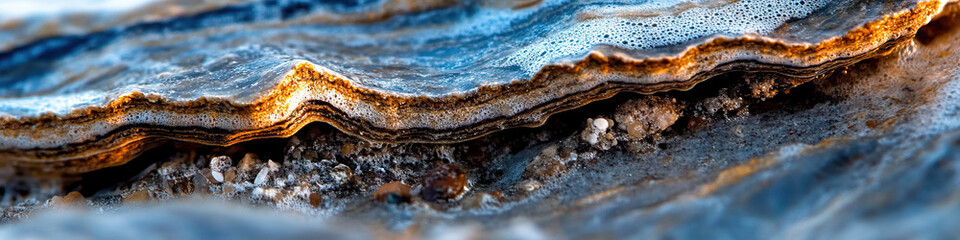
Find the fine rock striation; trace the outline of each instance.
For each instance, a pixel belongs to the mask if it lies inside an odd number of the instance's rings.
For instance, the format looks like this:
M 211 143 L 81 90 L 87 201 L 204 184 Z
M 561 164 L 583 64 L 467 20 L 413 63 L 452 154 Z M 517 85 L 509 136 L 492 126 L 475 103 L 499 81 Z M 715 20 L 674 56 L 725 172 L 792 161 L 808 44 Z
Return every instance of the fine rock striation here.
M 748 0 L 734 1 L 706 0 L 685 2 L 657 1 L 612 4 L 602 1 L 580 1 L 429 3 L 415 6 L 389 1 L 351 5 L 293 4 L 237 5 L 225 10 L 173 17 L 163 21 L 134 23 L 84 35 L 45 38 L 0 52 L 0 165 L 12 166 L 23 174 L 74 174 L 122 164 L 149 148 L 170 140 L 216 145 L 228 145 L 256 139 L 289 136 L 310 122 L 327 122 L 344 132 L 377 142 L 460 142 L 507 128 L 538 125 L 551 115 L 625 92 L 647 94 L 688 89 L 716 75 L 732 72 L 780 73 L 793 86 L 815 78 L 834 69 L 889 52 L 910 37 L 944 7 L 945 1 L 796 0 L 772 1 Z

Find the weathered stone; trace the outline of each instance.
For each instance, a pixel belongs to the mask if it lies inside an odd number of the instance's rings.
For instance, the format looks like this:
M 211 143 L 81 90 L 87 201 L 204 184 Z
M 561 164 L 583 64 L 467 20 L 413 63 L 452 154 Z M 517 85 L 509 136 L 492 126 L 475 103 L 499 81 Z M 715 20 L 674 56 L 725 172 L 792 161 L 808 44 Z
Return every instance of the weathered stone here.
M 450 200 L 460 197 L 467 190 L 467 179 L 463 170 L 458 166 L 451 164 L 444 164 L 427 172 L 422 179 L 422 187 L 420 193 L 421 197 L 427 201 Z
M 379 202 L 396 203 L 400 203 L 409 202 L 411 197 L 410 191 L 410 187 L 406 184 L 399 181 L 395 181 L 381 185 L 378 189 L 374 191 L 373 196 L 374 200 Z

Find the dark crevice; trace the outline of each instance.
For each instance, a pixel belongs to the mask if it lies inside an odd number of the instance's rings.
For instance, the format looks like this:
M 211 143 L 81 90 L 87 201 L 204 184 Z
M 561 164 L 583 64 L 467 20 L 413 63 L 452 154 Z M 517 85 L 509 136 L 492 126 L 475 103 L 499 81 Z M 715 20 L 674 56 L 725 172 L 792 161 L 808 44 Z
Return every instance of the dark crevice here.
M 587 118 L 603 117 L 612 118 L 616 113 L 617 107 L 628 101 L 656 96 L 676 99 L 682 107 L 682 118 L 663 134 L 668 137 L 695 131 L 699 128 L 691 128 L 689 121 L 697 117 L 703 124 L 735 117 L 739 114 L 760 114 L 771 111 L 797 111 L 809 108 L 819 103 L 834 100 L 818 92 L 813 84 L 804 84 L 794 87 L 792 83 L 806 81 L 770 74 L 733 72 L 720 75 L 705 81 L 688 91 L 673 91 L 650 95 L 631 93 L 620 93 L 611 98 L 590 103 L 582 107 L 550 116 L 544 124 L 538 127 L 526 127 L 507 129 L 465 142 L 449 144 L 427 143 L 410 143 L 394 144 L 389 148 L 402 149 L 408 152 L 425 151 L 441 145 L 453 146 L 457 150 L 453 163 L 464 166 L 477 179 L 478 189 L 498 183 L 507 171 L 496 167 L 492 159 L 503 156 L 491 156 L 490 148 L 507 148 L 512 151 L 505 153 L 512 155 L 534 146 L 563 140 L 583 130 Z M 263 160 L 288 161 L 286 151 L 291 138 L 274 138 L 245 142 L 226 147 L 205 146 L 200 144 L 178 142 L 168 143 L 147 151 L 127 164 L 103 169 L 83 174 L 80 180 L 67 186 L 65 191 L 78 190 L 86 197 L 98 192 L 115 188 L 129 182 L 152 165 L 169 161 L 174 154 L 195 153 L 196 167 L 201 168 L 206 166 L 210 157 L 225 155 L 237 162 L 247 153 L 257 154 Z M 721 97 L 743 98 L 743 106 L 737 110 L 705 116 L 699 106 L 705 99 Z M 309 124 L 294 135 L 300 139 L 310 139 L 322 135 L 342 135 L 340 139 L 359 142 L 364 140 L 343 133 L 326 123 L 317 122 Z M 749 81 L 767 80 L 776 83 L 768 90 L 781 92 L 768 99 L 754 97 Z M 318 156 L 355 169 L 359 166 L 348 156 L 335 154 L 330 156 Z M 426 154 L 430 159 L 421 159 L 438 165 L 440 158 Z M 339 145 L 343 142 L 318 142 L 317 144 Z M 417 166 L 399 166 L 416 170 Z M 659 143 L 660 148 L 669 147 Z M 782 94 L 788 90 L 791 94 Z
M 928 24 L 918 29 L 916 36 L 916 39 L 922 44 L 926 45 L 930 44 L 960 27 L 960 2 L 954 2 L 945 6 L 943 11 Z
M 225 155 L 236 161 L 242 159 L 246 153 L 254 153 L 264 159 L 273 159 L 280 161 L 284 158 L 283 149 L 288 140 L 284 138 L 275 138 L 271 139 L 263 139 L 240 143 L 225 147 L 207 146 L 199 144 L 181 142 L 169 143 L 147 151 L 125 164 L 118 166 L 101 169 L 80 175 L 80 180 L 64 186 L 66 191 L 78 191 L 85 196 L 90 196 L 101 191 L 113 189 L 136 178 L 141 173 L 148 169 L 151 165 L 158 164 L 168 161 L 176 154 L 185 154 L 194 153 L 198 156 L 218 156 Z M 197 166 L 206 166 L 209 162 L 196 162 Z

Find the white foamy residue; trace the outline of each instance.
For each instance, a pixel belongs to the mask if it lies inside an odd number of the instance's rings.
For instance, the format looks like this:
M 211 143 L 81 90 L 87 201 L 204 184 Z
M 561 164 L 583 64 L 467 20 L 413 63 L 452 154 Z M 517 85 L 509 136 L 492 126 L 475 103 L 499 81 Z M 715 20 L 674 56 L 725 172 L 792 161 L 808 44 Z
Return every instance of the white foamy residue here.
M 598 45 L 608 45 L 626 49 L 648 49 L 678 44 L 713 35 L 736 35 L 768 33 L 790 19 L 802 17 L 825 5 L 829 1 L 821 0 L 744 0 L 714 8 L 692 8 L 675 15 L 663 15 L 654 17 L 638 18 L 610 17 L 594 18 L 579 22 L 572 26 L 553 33 L 546 37 L 517 51 L 504 62 L 502 66 L 520 66 L 526 75 L 531 75 L 546 65 L 565 57 L 578 56 L 588 52 Z M 660 8 L 667 4 L 654 0 L 646 5 L 632 6 L 627 8 L 615 6 L 607 7 L 594 7 L 581 11 L 608 15 L 616 15 L 611 13 L 632 13 Z

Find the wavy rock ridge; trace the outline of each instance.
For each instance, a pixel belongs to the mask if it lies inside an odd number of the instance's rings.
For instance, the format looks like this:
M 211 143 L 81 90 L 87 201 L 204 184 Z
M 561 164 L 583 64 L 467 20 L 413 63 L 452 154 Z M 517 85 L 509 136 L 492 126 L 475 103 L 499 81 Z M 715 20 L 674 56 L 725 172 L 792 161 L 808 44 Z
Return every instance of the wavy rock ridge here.
M 451 14 L 442 10 L 399 17 L 360 27 L 342 26 L 319 26 L 323 33 L 311 36 L 297 36 L 295 32 L 311 25 L 274 23 L 264 26 L 193 30 L 184 33 L 116 40 L 53 60 L 51 64 L 77 61 L 79 66 L 42 66 L 20 65 L 2 70 L 4 80 L 25 76 L 27 83 L 1 90 L 0 110 L 5 116 L 0 122 L 0 160 L 24 172 L 75 174 L 122 164 L 153 146 L 171 140 L 226 146 L 255 139 L 289 136 L 310 122 L 325 122 L 351 134 L 375 141 L 400 142 L 460 142 L 507 128 L 538 125 L 551 115 L 625 92 L 650 93 L 689 89 L 717 74 L 737 71 L 778 73 L 802 83 L 839 67 L 888 52 L 914 34 L 945 6 L 943 0 L 889 3 L 870 1 L 790 1 L 777 8 L 764 8 L 766 1 L 702 2 L 694 6 L 658 2 L 612 9 L 595 7 L 589 3 L 572 6 L 549 2 L 516 10 L 490 10 L 480 6 L 483 13 L 503 11 L 509 25 L 534 19 L 533 23 L 561 13 L 577 13 L 567 22 L 545 28 L 513 27 L 491 33 L 469 28 L 455 31 L 471 40 L 489 36 L 521 39 L 519 46 L 480 47 L 481 40 L 452 41 L 447 36 L 411 37 L 401 30 L 419 33 L 434 31 L 437 26 L 463 27 L 454 21 L 423 28 L 406 26 L 405 21 Z M 95 70 L 123 58 L 154 59 L 158 54 L 176 59 L 171 64 L 142 68 L 135 65 Z M 621 33 L 606 43 L 603 31 L 635 33 L 661 28 L 672 29 L 668 34 L 685 37 L 670 40 L 655 36 L 645 39 Z M 198 56 L 191 54 L 188 35 L 199 35 L 209 38 L 226 38 Z M 741 15 L 753 11 L 757 25 L 724 24 L 723 19 L 700 19 L 704 16 Z M 839 24 L 816 24 L 830 21 L 833 12 L 867 9 L 863 18 L 850 18 Z M 477 58 L 466 56 L 466 62 L 449 61 L 461 57 L 457 50 L 481 54 Z M 376 39 L 401 39 L 379 46 L 362 44 Z M 493 19 L 480 13 L 476 16 L 447 16 L 453 19 Z M 54 73 L 38 75 L 25 74 L 23 69 L 50 70 Z M 332 53 L 309 43 L 314 40 L 331 45 Z M 718 25 L 689 26 L 683 24 L 715 20 Z M 384 56 L 362 58 L 371 51 L 386 51 Z M 27 102 L 54 101 L 47 106 L 27 106 Z M 249 40 L 237 40 L 258 33 L 268 34 Z M 357 50 L 355 55 L 339 57 L 335 54 Z M 272 46 L 273 42 L 286 42 L 288 46 Z M 463 44 L 462 48 L 439 52 Z M 520 34 L 517 29 L 536 32 Z

